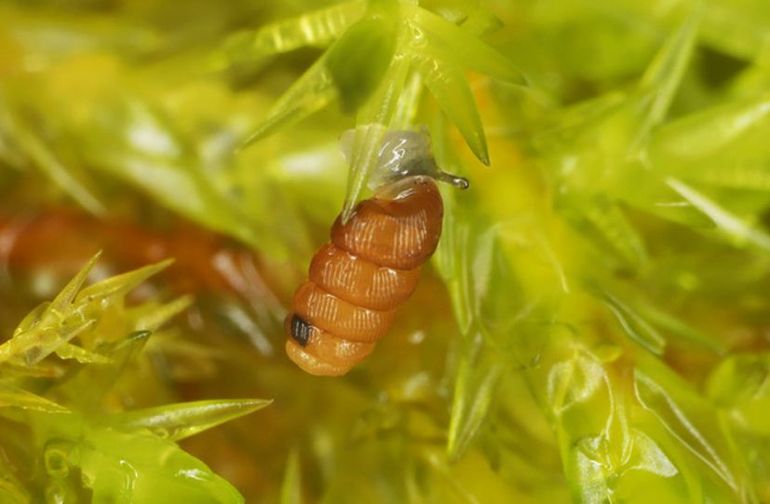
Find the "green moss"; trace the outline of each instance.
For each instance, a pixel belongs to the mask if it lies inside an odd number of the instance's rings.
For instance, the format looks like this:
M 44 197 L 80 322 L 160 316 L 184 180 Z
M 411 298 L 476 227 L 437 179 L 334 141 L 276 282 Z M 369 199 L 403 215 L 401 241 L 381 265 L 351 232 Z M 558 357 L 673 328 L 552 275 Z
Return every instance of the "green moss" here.
M 32 311 L 17 328 L 12 338 L 0 346 L 0 415 L 6 421 L 23 425 L 29 430 L 20 440 L 17 432 L 5 428 L 3 442 L 25 443 L 26 450 L 6 460 L 7 480 L 0 490 L 5 501 L 26 502 L 44 497 L 48 502 L 66 502 L 90 496 L 94 501 L 146 502 L 181 498 L 188 502 L 240 502 L 242 498 L 234 487 L 211 472 L 203 463 L 182 450 L 173 442 L 265 406 L 270 401 L 248 400 L 226 400 L 178 404 L 121 413 L 106 414 L 111 385 L 140 357 L 142 348 L 153 331 L 191 303 L 185 298 L 163 305 L 151 304 L 130 308 L 124 305 L 124 297 L 142 281 L 167 266 L 168 261 L 109 278 L 84 288 L 83 283 L 97 261 L 98 255 L 51 301 Z M 28 480 L 32 485 L 23 486 L 19 480 Z
M 163 502 L 168 496 L 239 501 L 231 481 L 248 500 L 348 502 L 764 502 L 770 500 L 770 436 L 767 425 L 770 247 L 767 43 L 770 9 L 764 1 L 509 0 L 182 2 L 9 2 L 0 7 L 0 168 L 0 242 L 11 284 L 0 283 L 2 326 L 20 328 L 0 346 L 1 496 L 10 502 L 127 497 L 125 462 L 136 470 L 135 502 Z M 471 179 L 470 191 L 442 188 L 445 204 L 444 235 L 423 283 L 371 358 L 345 378 L 323 381 L 302 375 L 281 355 L 283 310 L 334 217 L 362 197 L 384 130 L 409 127 L 429 130 L 438 166 Z M 196 296 L 163 303 L 154 294 L 138 304 L 125 302 L 126 294 L 164 266 L 156 264 L 82 288 L 92 262 L 47 305 L 35 293 L 69 268 L 34 224 L 20 225 L 24 215 L 64 205 L 95 215 L 95 241 L 106 241 L 117 218 L 130 219 L 138 229 L 172 229 L 181 217 L 219 237 L 191 239 L 176 248 Z M 206 400 L 253 395 L 275 398 L 276 404 L 249 420 L 202 431 L 265 405 L 262 401 Z M 117 233 L 116 250 L 158 250 L 138 231 Z M 349 168 L 337 150 L 338 137 L 355 127 Z M 193 311 L 175 332 L 158 328 L 190 305 Z M 179 288 L 164 276 L 156 284 L 164 293 Z M 186 380 L 168 371 L 182 359 Z M 104 263 L 112 267 L 122 255 L 107 251 Z

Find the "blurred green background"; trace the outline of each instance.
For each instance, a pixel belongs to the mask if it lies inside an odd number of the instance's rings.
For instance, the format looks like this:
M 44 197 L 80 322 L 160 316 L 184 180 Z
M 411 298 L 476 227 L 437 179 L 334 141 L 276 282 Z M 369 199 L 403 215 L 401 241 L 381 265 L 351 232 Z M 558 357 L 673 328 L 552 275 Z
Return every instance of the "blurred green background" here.
M 770 502 L 770 104 L 770 7 L 765 0 L 400 0 L 305 1 L 299 0 L 0 0 L 0 502 L 524 502 Z M 303 374 L 283 355 L 282 319 L 316 248 L 326 241 L 333 218 L 364 196 L 383 130 L 410 128 L 429 131 L 438 166 L 472 181 L 468 192 L 442 186 L 446 206 L 443 239 L 414 296 L 403 306 L 393 329 L 368 360 L 341 379 L 320 379 Z M 349 128 L 357 128 L 349 166 L 343 159 L 337 140 Z

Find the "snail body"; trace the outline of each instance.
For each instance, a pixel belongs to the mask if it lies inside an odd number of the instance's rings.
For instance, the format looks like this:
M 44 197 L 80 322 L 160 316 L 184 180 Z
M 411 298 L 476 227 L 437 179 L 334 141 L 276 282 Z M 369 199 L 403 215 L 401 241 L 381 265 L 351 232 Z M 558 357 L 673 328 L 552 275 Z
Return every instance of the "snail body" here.
M 322 246 L 312 259 L 307 280 L 296 290 L 291 311 L 285 320 L 286 352 L 290 359 L 306 372 L 321 376 L 338 376 L 346 373 L 370 354 L 378 340 L 386 334 L 393 322 L 397 308 L 409 298 L 417 285 L 422 264 L 429 259 L 436 249 L 442 228 L 443 203 L 434 179 L 438 174 L 445 179 L 451 176 L 438 171 L 433 164 L 422 161 L 415 173 L 391 160 L 390 165 L 400 167 L 397 176 L 384 179 L 372 198 L 359 202 L 347 221 L 337 218 L 331 230 L 331 242 Z M 467 181 L 453 176 L 454 184 L 466 187 Z M 434 167 L 426 173 L 425 166 Z

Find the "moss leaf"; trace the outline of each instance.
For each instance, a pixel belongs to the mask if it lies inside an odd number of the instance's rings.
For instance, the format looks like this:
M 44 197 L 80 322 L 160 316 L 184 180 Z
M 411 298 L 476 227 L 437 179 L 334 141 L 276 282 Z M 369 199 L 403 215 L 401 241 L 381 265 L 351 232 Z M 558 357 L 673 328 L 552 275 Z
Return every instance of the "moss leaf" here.
M 488 165 L 490 160 L 483 125 L 471 90 L 462 70 L 451 63 L 431 56 L 430 52 L 415 55 L 418 70 L 423 77 L 426 85 L 435 98 L 442 110 L 448 117 L 451 122 L 456 125 L 474 154 L 483 163 Z
M 698 31 L 700 16 L 692 14 L 675 33 L 670 37 L 646 71 L 639 85 L 639 92 L 642 97 L 643 107 L 643 112 L 629 148 L 629 155 L 635 156 L 638 150 L 647 142 L 651 129 L 662 121 L 669 108 L 686 70 L 690 63 Z
M 225 49 L 226 56 L 231 63 L 262 60 L 270 56 L 291 51 L 304 46 L 323 46 L 338 38 L 356 20 L 365 12 L 365 2 L 361 0 L 353 0 L 317 10 L 292 18 L 275 22 L 256 30 L 250 30 L 239 33 L 228 40 Z
M 489 412 L 491 406 L 494 402 L 494 398 L 498 383 L 504 370 L 502 363 L 488 355 L 488 349 L 480 352 L 466 351 L 462 353 L 455 379 L 448 432 L 447 447 L 447 453 L 450 459 L 456 459 L 461 456 L 478 433 Z
M 109 429 L 91 429 L 86 436 L 87 442 L 75 444 L 69 463 L 79 468 L 83 475 L 83 483 L 91 489 L 94 502 L 153 502 L 220 503 L 243 503 L 243 498 L 233 486 L 213 472 L 199 460 L 185 452 L 171 441 L 149 434 L 128 434 Z
M 0 408 L 7 407 L 12 407 L 49 413 L 67 413 L 69 409 L 57 403 L 45 398 L 8 383 L 0 383 Z
M 383 16 L 369 16 L 350 27 L 328 50 L 325 57 L 327 67 L 337 89 L 337 93 L 340 98 L 343 111 L 354 112 L 363 104 L 379 85 L 391 63 L 396 45 L 396 28 L 391 19 Z
M 465 68 L 471 69 L 494 78 L 513 84 L 524 85 L 527 81 L 521 72 L 517 70 L 511 61 L 469 32 L 424 9 L 414 8 L 410 13 L 417 28 L 423 31 L 431 41 L 431 49 L 443 55 L 445 59 Z
M 770 251 L 770 236 L 760 228 L 749 223 L 737 216 L 689 185 L 674 178 L 669 178 L 666 183 L 696 208 L 711 219 L 723 236 L 727 238 L 734 244 L 738 246 L 750 245 L 766 253 Z
M 248 414 L 268 406 L 273 401 L 252 399 L 234 399 L 230 400 L 210 400 L 166 405 L 118 414 L 110 416 L 109 423 L 119 429 L 132 431 L 142 429 L 146 429 L 162 438 L 166 438 L 176 441 L 186 438 L 221 424 Z
M 286 462 L 283 480 L 281 486 L 280 504 L 302 504 L 302 493 L 301 470 L 300 461 L 297 449 L 292 449 Z
M 286 127 L 303 119 L 326 106 L 338 97 L 338 91 L 332 74 L 327 64 L 326 57 L 322 57 L 311 66 L 300 78 L 296 80 L 276 102 L 268 113 L 266 118 L 250 133 L 242 143 L 243 148 L 270 135 L 279 129 Z

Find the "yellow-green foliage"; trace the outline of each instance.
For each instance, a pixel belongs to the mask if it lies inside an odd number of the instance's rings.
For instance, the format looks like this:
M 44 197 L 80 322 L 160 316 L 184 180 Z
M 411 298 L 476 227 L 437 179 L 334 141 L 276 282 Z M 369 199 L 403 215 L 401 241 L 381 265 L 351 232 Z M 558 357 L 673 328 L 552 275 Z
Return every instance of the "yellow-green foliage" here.
M 243 491 L 248 499 L 289 502 L 770 502 L 770 196 L 770 52 L 770 7 L 765 0 L 509 0 L 193 1 L 16 1 L 0 7 L 0 189 L 32 207 L 65 200 L 107 220 L 112 201 L 147 197 L 156 206 L 248 245 L 273 276 L 272 290 L 249 299 L 254 309 L 288 300 L 335 216 L 361 198 L 385 129 L 427 128 L 439 167 L 470 178 L 470 191 L 441 188 L 445 199 L 444 233 L 423 285 L 401 312 L 398 324 L 367 362 L 342 379 L 323 380 L 302 375 L 282 355 L 282 328 L 257 316 L 250 332 L 264 336 L 266 350 L 224 345 L 223 380 L 212 380 L 225 397 L 244 383 L 277 402 L 255 417 L 232 459 L 256 461 L 259 483 Z M 173 442 L 265 404 L 259 401 L 212 401 L 106 414 L 101 403 L 126 361 L 137 357 L 148 334 L 191 301 L 124 307 L 123 295 L 160 267 L 150 267 L 81 289 L 88 267 L 49 304 L 36 309 L 1 347 L 0 414 L 3 418 L 0 491 L 22 503 L 43 496 L 121 496 L 133 476 L 136 502 L 239 500 L 238 492 Z M 336 142 L 347 128 L 356 128 L 348 171 Z M 120 375 L 134 385 L 130 366 Z
M 0 346 L 0 417 L 4 428 L 1 438 L 4 446 L 3 473 L 0 496 L 3 502 L 70 502 L 91 499 L 95 502 L 159 502 L 180 499 L 186 502 L 238 502 L 243 500 L 233 487 L 210 471 L 203 463 L 181 450 L 174 442 L 265 406 L 269 401 L 251 400 L 224 400 L 174 404 L 125 412 L 109 411 L 110 389 L 129 366 L 136 365 L 145 344 L 158 327 L 191 303 L 185 297 L 163 305 L 150 302 L 135 306 L 125 306 L 125 295 L 147 278 L 167 266 L 165 262 L 106 279 L 84 288 L 83 283 L 99 257 L 93 258 L 53 301 L 40 305 L 23 320 L 10 339 Z

